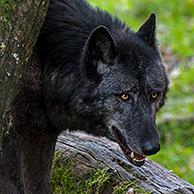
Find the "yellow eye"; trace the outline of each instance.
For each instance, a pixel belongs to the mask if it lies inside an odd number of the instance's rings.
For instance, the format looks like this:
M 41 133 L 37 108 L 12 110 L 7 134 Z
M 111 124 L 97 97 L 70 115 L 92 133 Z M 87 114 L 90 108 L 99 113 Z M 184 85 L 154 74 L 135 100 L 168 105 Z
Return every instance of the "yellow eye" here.
M 154 100 L 159 96 L 159 94 L 155 92 L 154 92 L 152 93 L 151 94 L 151 99 Z
M 129 99 L 129 95 L 127 94 L 123 94 L 120 96 L 123 101 L 127 101 Z

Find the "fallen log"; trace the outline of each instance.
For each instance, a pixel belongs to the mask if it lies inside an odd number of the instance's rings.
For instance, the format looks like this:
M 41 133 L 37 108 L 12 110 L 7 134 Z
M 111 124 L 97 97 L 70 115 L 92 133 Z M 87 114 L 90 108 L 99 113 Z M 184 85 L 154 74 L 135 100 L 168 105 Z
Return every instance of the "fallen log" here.
M 77 132 L 75 133 L 69 133 L 65 132 L 59 136 L 58 141 L 56 146 L 56 150 L 62 152 L 64 155 L 65 164 L 68 160 L 73 167 L 74 174 L 81 178 L 81 177 L 95 169 L 104 169 L 111 174 L 111 184 L 110 182 L 103 188 L 103 193 L 107 194 L 113 192 L 113 187 L 119 180 L 124 181 L 128 180 L 133 182 L 135 179 L 135 184 L 139 187 L 145 190 L 149 193 L 158 194 L 194 194 L 194 186 L 188 183 L 177 176 L 170 171 L 166 169 L 162 166 L 154 162 L 147 159 L 145 165 L 142 167 L 136 167 L 129 163 L 123 154 L 121 150 L 117 144 L 108 140 L 109 139 L 95 137 L 85 134 Z M 129 188 L 129 190 L 133 190 L 133 188 Z

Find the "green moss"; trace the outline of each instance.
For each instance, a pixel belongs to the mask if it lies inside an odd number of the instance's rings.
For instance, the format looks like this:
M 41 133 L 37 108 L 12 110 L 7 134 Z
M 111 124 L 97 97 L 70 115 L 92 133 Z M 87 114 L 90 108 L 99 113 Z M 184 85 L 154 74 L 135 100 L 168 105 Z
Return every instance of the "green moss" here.
M 0 11 L 2 17 L 3 17 L 4 20 L 9 21 L 11 17 L 13 9 L 14 9 L 16 2 L 15 0 L 0 0 L 0 9 L 1 13 Z
M 85 180 L 86 189 L 87 193 L 93 193 L 94 189 L 95 190 L 95 194 L 100 194 L 103 189 L 104 185 L 108 183 L 110 181 L 110 177 L 106 172 L 105 170 L 98 169 L 92 173 L 90 178 Z
M 107 170 L 97 169 L 89 173 L 83 177 L 81 178 L 78 177 L 73 170 L 73 166 L 69 162 L 65 162 L 65 160 L 64 155 L 59 152 L 58 151 L 55 155 L 53 165 L 52 175 L 51 180 L 52 187 L 55 194 L 91 194 L 95 193 L 96 194 L 100 194 L 104 193 L 104 192 L 107 187 L 110 188 L 112 187 L 112 190 L 114 194 L 125 194 L 129 188 L 133 188 L 136 193 L 141 194 L 148 194 L 150 193 L 137 186 L 135 181 L 131 182 L 132 181 L 119 181 L 118 179 L 118 184 L 113 186 L 111 183 L 113 176 L 106 171 Z
M 146 191 L 138 186 L 136 185 L 136 181 L 131 181 L 133 182 L 129 181 L 126 181 L 122 182 L 118 185 L 114 187 L 114 191 L 113 194 L 126 194 L 126 192 L 130 189 L 128 188 L 132 188 L 135 193 L 142 194 L 151 194 L 151 192 Z
M 77 189 L 77 185 L 78 181 L 76 177 L 76 176 L 73 175 L 72 171 L 69 166 L 69 164 L 67 164 L 63 165 L 62 163 L 63 159 L 63 155 L 59 152 L 58 151 L 55 155 L 53 163 L 52 173 L 51 182 L 52 188 L 53 186 L 54 193 L 59 194 L 66 194 L 64 193 L 75 194 L 71 192 L 74 191 L 78 190 Z
M 7 27 L 11 18 L 11 16 L 15 7 L 16 3 L 16 0 L 0 0 L 0 15 L 1 13 L 0 18 L 0 34 L 2 34 L 6 29 L 7 31 Z
M 98 169 L 88 174 L 84 177 L 81 179 L 77 177 L 72 168 L 73 168 L 68 162 L 66 163 L 64 162 L 64 158 L 62 154 L 58 152 L 55 155 L 53 165 L 52 173 L 51 182 L 54 192 L 54 193 L 59 194 L 92 194 L 94 190 L 96 194 L 100 194 L 104 187 L 108 182 L 110 180 L 108 175 L 105 170 Z

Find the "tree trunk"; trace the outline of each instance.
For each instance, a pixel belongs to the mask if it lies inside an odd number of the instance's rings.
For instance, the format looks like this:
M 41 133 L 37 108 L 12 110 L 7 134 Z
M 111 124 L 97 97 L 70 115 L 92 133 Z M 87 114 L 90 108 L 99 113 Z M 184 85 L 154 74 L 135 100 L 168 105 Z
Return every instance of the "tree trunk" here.
M 7 6 L 14 6 L 15 8 L 10 22 L 6 26 L 5 22 L 1 21 L 0 29 L 0 43 L 1 41 L 0 50 L 0 148 L 3 135 L 10 126 L 11 122 L 9 115 L 10 102 L 12 97 L 14 96 L 14 92 L 22 71 L 23 71 L 32 52 L 33 47 L 36 42 L 36 40 L 45 17 L 48 5 L 49 0 L 27 0 L 25 1 L 17 1 L 15 6 L 11 5 L 15 1 L 10 1 L 10 5 L 8 4 Z M 1 20 L 3 20 L 4 16 L 5 15 L 1 15 Z M 1 8 L 1 14 L 3 14 L 3 8 Z
M 21 171 L 21 160 L 25 160 L 27 158 L 21 156 L 22 151 L 20 146 L 22 143 L 21 139 L 16 135 L 11 126 L 12 122 L 10 114 L 10 105 L 12 98 L 15 94 L 16 88 L 22 73 L 26 67 L 39 33 L 45 17 L 49 0 L 36 0 L 14 1 L 4 1 L 6 12 L 2 6 L 0 9 L 1 14 L 0 19 L 0 193 L 5 194 L 22 194 L 24 185 L 21 183 L 22 175 L 26 173 Z M 38 140 L 47 142 L 49 138 L 40 139 Z M 7 13 L 8 14 L 12 15 L 10 20 L 8 21 Z M 28 144 L 23 148 L 27 149 Z
M 156 194 L 194 194 L 194 186 L 191 185 L 160 165 L 148 159 L 143 167 L 136 167 L 129 163 L 125 157 L 121 150 L 117 144 L 108 140 L 104 138 L 99 138 L 79 133 L 64 133 L 59 136 L 56 148 L 60 152 L 64 153 L 65 163 L 66 164 L 68 160 L 73 167 L 74 175 L 75 173 L 78 177 L 82 177 L 93 170 L 98 168 L 106 170 L 112 174 L 111 185 L 109 181 L 102 192 L 107 194 L 113 192 L 113 187 L 119 180 L 123 181 L 130 180 L 133 182 L 135 179 L 135 184 L 141 188 L 149 192 Z

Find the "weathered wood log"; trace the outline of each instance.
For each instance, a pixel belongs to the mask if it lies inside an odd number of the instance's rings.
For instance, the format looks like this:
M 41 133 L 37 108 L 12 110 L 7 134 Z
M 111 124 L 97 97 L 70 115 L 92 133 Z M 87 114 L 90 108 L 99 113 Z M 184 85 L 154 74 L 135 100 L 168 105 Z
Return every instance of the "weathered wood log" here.
M 113 177 L 112 181 L 124 180 L 129 180 L 133 181 L 136 180 L 136 184 L 140 187 L 152 193 L 157 194 L 194 194 L 194 186 L 191 185 L 160 165 L 148 159 L 143 167 L 136 167 L 129 163 L 123 154 L 121 150 L 117 144 L 108 140 L 104 138 L 99 138 L 84 134 L 80 133 L 64 133 L 59 136 L 57 144 L 56 149 L 64 154 L 66 159 L 64 160 L 69 160 L 73 166 L 76 175 L 81 177 L 91 171 L 98 168 L 107 170 L 107 171 L 112 173 Z M 110 188 L 113 184 L 108 183 L 103 193 L 111 193 L 112 188 Z

